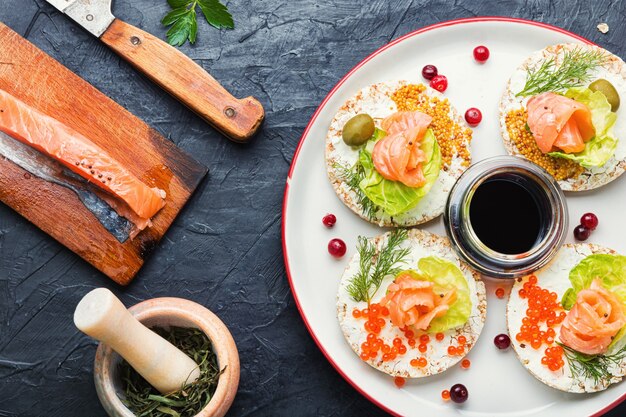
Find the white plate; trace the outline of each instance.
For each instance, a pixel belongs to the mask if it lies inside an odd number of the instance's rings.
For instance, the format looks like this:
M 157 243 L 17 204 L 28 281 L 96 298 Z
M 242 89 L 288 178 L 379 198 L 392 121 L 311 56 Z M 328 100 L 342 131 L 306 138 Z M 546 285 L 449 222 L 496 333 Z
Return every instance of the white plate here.
M 293 293 L 303 318 L 311 334 L 327 358 L 345 379 L 370 400 L 391 413 L 404 416 L 553 416 L 558 415 L 577 416 L 600 415 L 626 398 L 626 383 L 616 384 L 600 394 L 586 395 L 566 394 L 547 387 L 530 375 L 518 361 L 513 350 L 498 351 L 493 344 L 493 336 L 506 331 L 504 312 L 506 301 L 495 298 L 496 281 L 488 281 L 488 319 L 478 343 L 468 356 L 472 368 L 463 371 L 458 365 L 440 375 L 419 380 L 408 380 L 403 389 L 396 388 L 391 377 L 377 371 L 359 359 L 347 344 L 338 325 L 335 308 L 337 288 L 343 269 L 354 252 L 357 235 L 374 236 L 384 231 L 360 219 L 340 202 L 327 179 L 324 157 L 324 146 L 327 129 L 337 109 L 363 86 L 391 79 L 406 79 L 422 83 L 421 68 L 426 64 L 434 64 L 450 80 L 446 94 L 462 115 L 468 107 L 477 107 L 483 111 L 483 122 L 474 131 L 472 150 L 473 162 L 505 153 L 498 127 L 498 103 L 508 76 L 532 52 L 554 43 L 588 41 L 564 30 L 534 22 L 503 18 L 473 18 L 442 23 L 413 32 L 380 49 L 363 61 L 342 79 L 321 104 L 305 131 L 293 161 L 286 188 L 283 217 L 283 242 L 285 262 Z M 626 180 L 621 178 L 595 191 L 567 195 L 572 229 L 585 211 L 594 211 L 601 223 L 589 240 L 626 253 L 624 210 L 626 206 Z M 461 405 L 441 401 L 440 393 L 455 383 L 464 383 L 469 390 L 469 400 Z M 342 238 L 348 244 L 348 252 L 344 258 L 335 261 L 327 252 L 327 242 L 334 237 Z M 472 49 L 481 43 L 489 47 L 492 56 L 481 66 L 473 60 Z M 330 211 L 339 219 L 333 229 L 326 229 L 321 222 L 322 217 Z M 425 225 L 424 229 L 444 235 L 441 218 Z

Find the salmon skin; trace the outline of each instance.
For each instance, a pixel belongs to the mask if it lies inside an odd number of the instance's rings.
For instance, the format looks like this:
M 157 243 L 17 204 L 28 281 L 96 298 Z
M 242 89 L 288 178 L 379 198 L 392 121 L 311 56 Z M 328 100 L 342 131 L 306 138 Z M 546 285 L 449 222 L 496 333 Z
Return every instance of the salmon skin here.
M 62 186 L 74 192 L 86 208 L 95 216 L 105 229 L 115 237 L 122 244 L 139 231 L 132 222 L 121 215 L 100 196 L 107 193 L 90 185 L 86 180 L 70 171 L 51 158 L 1 132 L 0 133 L 0 155 L 6 158 L 34 176 L 46 181 Z
M 31 107 L 4 91 L 0 89 L 0 130 L 23 143 L 50 157 L 88 181 L 124 202 L 134 214 L 148 224 L 150 219 L 165 205 L 166 192 L 156 187 L 149 187 L 140 180 L 106 152 L 87 138 L 69 127 Z

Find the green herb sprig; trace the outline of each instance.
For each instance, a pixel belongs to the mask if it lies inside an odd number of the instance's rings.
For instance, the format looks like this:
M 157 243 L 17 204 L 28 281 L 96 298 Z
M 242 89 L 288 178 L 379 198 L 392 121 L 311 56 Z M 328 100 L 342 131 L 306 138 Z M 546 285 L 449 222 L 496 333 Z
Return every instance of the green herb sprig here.
M 396 229 L 390 233 L 384 246 L 379 251 L 377 245 L 363 236 L 359 236 L 357 248 L 360 258 L 359 271 L 350 281 L 347 288 L 348 292 L 353 299 L 358 302 L 365 301 L 369 303 L 379 288 L 384 278 L 389 275 L 394 275 L 401 271 L 397 264 L 404 262 L 409 253 L 409 248 L 400 248 L 400 245 L 408 238 L 408 233 L 406 229 Z
M 363 167 L 358 160 L 355 165 L 351 168 L 342 165 L 336 162 L 333 166 L 338 172 L 338 176 L 343 180 L 344 180 L 348 188 L 356 194 L 358 204 L 361 205 L 364 215 L 371 220 L 378 210 L 378 206 L 368 198 L 359 186 L 360 182 L 365 178 L 365 172 Z
M 594 49 L 589 50 L 578 47 L 565 52 L 561 64 L 557 66 L 556 61 L 554 57 L 544 60 L 537 68 L 528 68 L 527 73 L 526 82 L 523 90 L 516 94 L 516 96 L 529 96 L 539 94 L 543 92 L 557 92 L 564 91 L 570 88 L 581 86 L 589 80 L 591 70 L 604 64 L 607 59 L 607 55 L 603 51 Z
M 161 23 L 165 26 L 171 26 L 167 33 L 167 39 L 169 44 L 176 46 L 181 46 L 188 40 L 191 44 L 195 43 L 197 34 L 197 17 L 196 10 L 198 6 L 209 24 L 217 28 L 223 28 L 234 29 L 234 21 L 226 6 L 218 0 L 167 0 L 172 10 L 163 18 Z
M 613 377 L 609 370 L 612 365 L 619 365 L 622 359 L 626 357 L 626 345 L 611 355 L 588 355 L 577 351 L 561 343 L 557 342 L 563 349 L 571 371 L 574 378 L 593 379 L 595 384 L 604 379 L 609 379 Z
M 157 391 L 125 361 L 120 362 L 119 369 L 123 384 L 125 397 L 120 400 L 138 417 L 191 417 L 197 415 L 210 401 L 216 390 L 219 378 L 226 368 L 220 370 L 210 340 L 199 329 L 189 328 L 172 327 L 168 330 L 156 327 L 151 329 L 170 342 L 192 358 L 199 364 L 200 375 L 197 380 L 181 388 L 181 390 L 167 395 L 162 395 Z

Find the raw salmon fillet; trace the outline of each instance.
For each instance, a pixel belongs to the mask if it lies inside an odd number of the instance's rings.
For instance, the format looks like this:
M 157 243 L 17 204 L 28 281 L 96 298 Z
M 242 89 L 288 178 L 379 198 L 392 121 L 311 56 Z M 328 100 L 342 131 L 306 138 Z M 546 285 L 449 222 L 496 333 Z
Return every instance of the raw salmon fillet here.
M 106 152 L 87 138 L 69 127 L 31 107 L 4 91 L 0 89 L 0 130 L 12 137 L 54 159 L 83 178 L 114 196 L 126 204 L 139 219 L 131 219 L 140 229 L 149 224 L 149 220 L 165 205 L 166 192 L 156 187 L 149 187 L 140 180 Z
M 591 112 L 587 106 L 574 100 L 552 92 L 546 92 L 530 98 L 527 105 L 528 117 L 528 125 L 540 150 L 544 153 L 551 152 L 556 148 L 566 153 L 574 153 L 584 151 L 585 143 L 595 136 L 595 129 L 592 123 Z

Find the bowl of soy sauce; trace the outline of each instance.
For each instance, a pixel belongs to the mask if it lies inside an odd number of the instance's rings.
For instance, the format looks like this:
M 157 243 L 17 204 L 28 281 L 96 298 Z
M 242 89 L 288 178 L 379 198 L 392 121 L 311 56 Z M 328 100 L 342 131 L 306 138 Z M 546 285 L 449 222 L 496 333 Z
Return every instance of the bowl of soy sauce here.
M 514 278 L 527 275 L 546 265 L 559 250 L 566 236 L 568 225 L 568 212 L 565 197 L 556 180 L 542 168 L 521 158 L 513 156 L 500 156 L 487 159 L 471 166 L 457 181 L 450 192 L 444 214 L 446 231 L 457 253 L 475 269 L 484 275 L 496 278 Z

